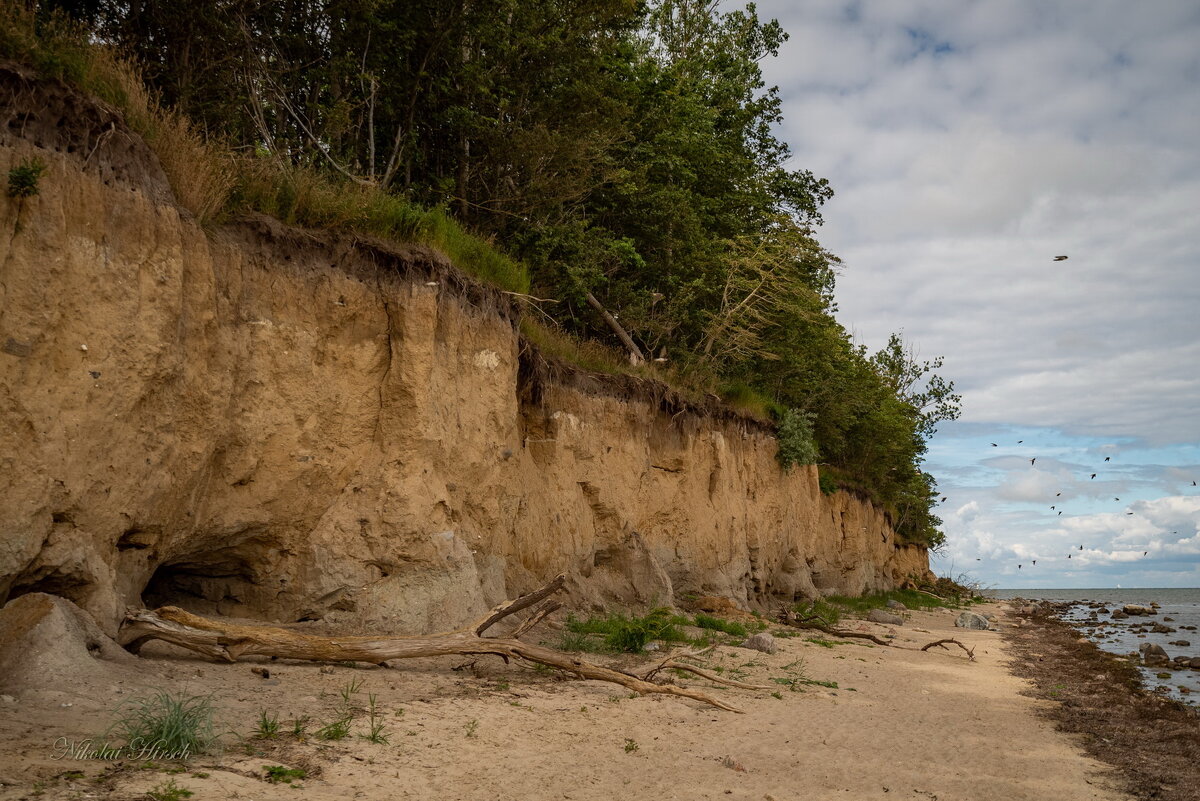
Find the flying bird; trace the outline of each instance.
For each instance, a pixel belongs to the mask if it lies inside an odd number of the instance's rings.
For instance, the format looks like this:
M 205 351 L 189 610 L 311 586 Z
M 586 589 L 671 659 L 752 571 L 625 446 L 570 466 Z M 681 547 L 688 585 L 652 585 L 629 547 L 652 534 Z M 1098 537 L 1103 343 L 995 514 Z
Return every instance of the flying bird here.
M 947 500 L 947 496 L 942 496 L 940 502 L 943 503 Z
M 1131 512 L 1128 512 L 1125 514 L 1129 515 L 1133 515 L 1135 513 Z
M 990 443 L 992 447 L 998 447 L 997 443 Z
M 1096 473 L 1092 473 L 1094 474 L 1091 474 L 1090 478 L 1093 479 L 1095 478 L 1097 474 Z
M 1080 545 L 1079 548 L 1080 551 L 1084 550 L 1084 546 L 1082 545 Z
M 1121 500 L 1117 497 L 1114 497 L 1114 501 L 1119 501 Z
M 1020 570 L 1022 566 L 1020 563 L 1018 566 L 1019 571 Z
M 1111 457 L 1105 457 L 1104 461 L 1107 462 L 1109 462 L 1111 459 Z
M 1023 440 L 1018 440 L 1017 444 L 1022 444 L 1023 442 Z
M 1056 493 L 1056 497 L 1060 497 L 1061 496 L 1061 492 L 1057 492 L 1059 493 Z
M 1036 560 L 1032 560 L 1032 564 L 1035 565 L 1036 565 Z
M 1057 507 L 1055 505 L 1051 505 L 1049 508 L 1052 510 L 1053 510 Z
M 1032 466 L 1036 461 L 1036 457 L 1030 459 Z
M 1068 557 L 1066 558 L 1070 559 L 1072 558 L 1070 553 L 1069 555 L 1068 553 Z
M 1143 557 L 1144 556 L 1148 555 L 1148 551 L 1144 551 L 1143 553 Z
M 1057 513 L 1060 517 L 1062 513 L 1062 511 L 1061 510 Z
M 1053 261 L 1058 262 L 1067 260 L 1069 257 L 1066 255 L 1058 255 L 1053 258 Z

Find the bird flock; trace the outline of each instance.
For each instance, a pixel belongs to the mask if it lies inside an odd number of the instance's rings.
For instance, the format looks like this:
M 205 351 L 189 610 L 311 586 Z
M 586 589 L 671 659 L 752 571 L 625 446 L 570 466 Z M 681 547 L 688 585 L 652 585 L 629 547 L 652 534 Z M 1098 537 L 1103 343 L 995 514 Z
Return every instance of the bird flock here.
M 1049 510 L 1055 512 L 1055 517 L 1062 516 L 1064 511 L 1060 501 L 1049 505 Z M 1096 479 L 1100 472 L 1091 472 L 1088 477 L 1089 481 Z M 1030 457 L 1030 466 L 1036 466 L 1037 457 Z M 1107 463 L 1112 461 L 1112 456 L 1105 456 L 1102 462 Z M 1037 566 L 1037 559 L 1030 559 L 1030 566 Z M 1016 564 L 1018 570 L 1023 570 L 1024 562 Z M 942 496 L 939 502 L 944 503 L 948 500 L 948 496 Z M 996 448 L 1000 447 L 999 443 L 990 442 L 991 447 Z M 1061 498 L 1062 494 L 1061 490 L 1055 493 L 1055 498 Z M 1120 502 L 1120 497 L 1113 496 L 1113 502 Z M 1084 545 L 1078 545 L 1078 551 L 1084 551 Z M 1198 482 L 1191 480 L 1191 486 L 1196 487 Z M 1069 561 L 1074 554 L 1068 553 L 1066 557 Z M 1134 511 L 1126 511 L 1125 515 L 1133 515 Z M 1016 440 L 1017 445 L 1023 444 L 1024 440 Z M 1148 551 L 1143 551 L 1142 557 L 1148 556 Z M 1057 261 L 1067 258 L 1063 256 L 1055 259 Z M 975 561 L 983 561 L 978 556 Z M 1178 534 L 1178 530 L 1171 533 Z

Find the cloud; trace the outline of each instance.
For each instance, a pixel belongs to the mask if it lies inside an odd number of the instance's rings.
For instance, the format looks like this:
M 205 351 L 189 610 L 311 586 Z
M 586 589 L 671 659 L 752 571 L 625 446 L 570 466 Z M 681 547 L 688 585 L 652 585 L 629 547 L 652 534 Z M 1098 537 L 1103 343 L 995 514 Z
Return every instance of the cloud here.
M 944 561 L 976 568 L 1000 581 L 1017 579 L 1017 560 L 1038 558 L 1037 574 L 1021 568 L 1019 581 L 1130 582 L 1130 577 L 1195 586 L 1200 580 L 1195 545 L 1198 513 L 1185 497 L 1200 477 L 1200 314 L 1195 208 L 1200 208 L 1200 152 L 1194 147 L 1200 105 L 1200 7 L 1189 0 L 1136 4 L 1105 0 L 1082 4 L 1070 0 L 842 2 L 758 2 L 759 17 L 777 17 L 792 37 L 777 58 L 763 61 L 767 81 L 780 86 L 785 118 L 779 134 L 792 145 L 795 165 L 829 178 L 838 195 L 826 206 L 822 242 L 846 262 L 838 286 L 839 318 L 868 348 L 881 347 L 896 330 L 926 358 L 945 356 L 942 372 L 963 396 L 963 417 L 933 438 L 928 465 L 949 499 L 941 511 L 950 543 Z
M 1200 58 L 1186 43 L 1200 37 L 1200 14 L 1188 3 L 1160 3 L 1152 7 L 1065 3 L 932 3 L 916 2 L 865 4 L 852 13 L 839 2 L 759 4 L 760 16 L 778 16 L 793 36 L 777 60 L 764 63 L 786 100 L 783 135 L 795 147 L 796 163 L 829 177 L 839 194 L 827 211 L 823 240 L 847 262 L 838 294 L 842 321 L 871 346 L 900 329 L 926 353 L 946 355 L 945 371 L 963 392 L 966 420 L 1072 426 L 1081 431 L 1142 436 L 1157 442 L 1200 438 L 1200 416 L 1186 414 L 1200 386 L 1200 345 L 1194 311 L 1200 301 L 1200 284 L 1189 277 L 1200 256 L 1191 210 L 1200 207 L 1200 161 L 1192 144 L 1200 102 Z M 1072 256 L 1068 262 L 1050 263 L 1060 252 Z

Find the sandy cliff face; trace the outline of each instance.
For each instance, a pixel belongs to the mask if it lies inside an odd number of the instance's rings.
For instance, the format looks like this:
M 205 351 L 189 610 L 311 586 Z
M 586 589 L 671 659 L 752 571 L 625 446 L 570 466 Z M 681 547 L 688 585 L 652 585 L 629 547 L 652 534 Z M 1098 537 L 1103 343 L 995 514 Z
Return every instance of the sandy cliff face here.
M 744 420 L 695 414 L 586 376 L 550 377 L 518 343 L 514 310 L 504 297 L 471 285 L 437 253 L 292 232 L 263 219 L 204 232 L 177 208 L 151 154 L 109 111 L 54 85 L 35 85 L 1 69 L 8 105 L 0 109 L 0 172 L 33 155 L 50 165 L 36 198 L 0 200 L 0 600 L 34 590 L 65 595 L 90 611 L 111 632 L 126 604 L 174 603 L 206 611 L 282 620 L 319 618 L 404 631 L 443 629 L 565 570 L 575 602 L 669 603 L 683 591 L 727 595 L 744 603 L 886 588 L 928 567 L 924 550 L 898 547 L 880 511 L 848 494 L 821 495 L 813 468 L 781 474 L 770 434 Z

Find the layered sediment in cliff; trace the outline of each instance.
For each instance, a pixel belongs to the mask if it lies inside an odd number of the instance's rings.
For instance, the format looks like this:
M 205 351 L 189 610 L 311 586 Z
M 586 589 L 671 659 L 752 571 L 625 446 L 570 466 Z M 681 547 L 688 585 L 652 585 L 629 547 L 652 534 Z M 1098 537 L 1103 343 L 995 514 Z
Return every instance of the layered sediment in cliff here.
M 724 595 L 750 605 L 828 593 L 886 589 L 928 568 L 924 549 L 898 546 L 884 514 L 856 496 L 820 493 L 815 468 L 780 471 L 770 431 L 737 415 L 687 407 L 660 386 L 551 368 L 519 340 L 512 300 L 465 279 L 436 251 L 293 230 L 259 218 L 205 232 L 177 207 L 154 157 L 112 111 L 61 86 L 0 69 L 0 172 L 36 155 L 49 166 L 36 197 L 0 200 L 0 599 L 38 590 L 69 597 L 113 631 L 126 605 L 172 603 L 203 611 L 276 620 L 327 619 L 343 624 L 406 631 L 445 629 L 564 570 L 575 603 L 669 604 L 683 593 Z

